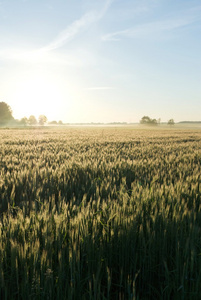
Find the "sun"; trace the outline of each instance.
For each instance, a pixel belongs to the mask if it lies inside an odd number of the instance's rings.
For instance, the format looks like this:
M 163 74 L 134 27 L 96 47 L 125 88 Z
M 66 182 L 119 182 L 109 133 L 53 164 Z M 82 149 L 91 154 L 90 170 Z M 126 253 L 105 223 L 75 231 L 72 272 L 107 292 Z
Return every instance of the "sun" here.
M 67 92 L 64 85 L 54 76 L 50 74 L 38 71 L 36 72 L 32 72 L 27 74 L 27 76 L 22 76 L 16 80 L 12 93 L 12 98 L 15 103 L 15 107 L 13 110 L 16 116 L 20 118 L 24 116 L 28 117 L 33 114 L 37 119 L 40 114 L 46 115 L 49 120 L 56 119 L 62 109 L 63 105 L 67 106 Z

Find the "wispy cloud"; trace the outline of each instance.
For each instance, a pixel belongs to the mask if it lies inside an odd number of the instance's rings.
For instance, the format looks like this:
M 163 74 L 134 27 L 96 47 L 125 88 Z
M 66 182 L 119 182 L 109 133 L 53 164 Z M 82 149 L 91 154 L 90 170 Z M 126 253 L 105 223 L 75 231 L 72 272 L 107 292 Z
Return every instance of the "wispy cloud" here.
M 106 0 L 105 4 L 100 12 L 95 11 L 91 11 L 85 14 L 80 18 L 76 20 L 66 28 L 66 29 L 59 33 L 59 35 L 50 43 L 44 47 L 39 50 L 41 51 L 49 51 L 54 50 L 61 47 L 69 41 L 73 39 L 74 37 L 88 28 L 91 24 L 96 22 L 103 18 L 110 6 L 114 0 Z
M 159 21 L 151 22 L 139 25 L 137 25 L 134 27 L 106 34 L 106 35 L 102 36 L 102 40 L 105 41 L 117 41 L 122 40 L 120 39 L 124 37 L 129 38 L 142 38 L 150 36 L 153 34 L 157 34 L 165 32 L 174 30 L 191 24 L 195 22 L 196 18 L 192 17 L 189 17 L 185 18 L 180 18 L 170 19 Z
M 79 19 L 75 21 L 64 30 L 61 32 L 59 34 L 51 43 L 40 49 L 42 51 L 49 51 L 54 50 L 61 47 L 73 38 L 79 33 L 83 31 L 92 23 L 97 19 L 96 13 L 94 12 L 91 12 L 87 13 Z
M 102 19 L 107 12 L 107 11 L 114 0 L 107 0 L 100 11 L 93 10 L 86 13 L 83 16 L 76 20 L 65 29 L 59 33 L 57 37 L 53 41 L 41 48 L 33 50 L 9 49 L 5 49 L 0 51 L 0 58 L 6 59 L 12 61 L 16 61 L 28 63 L 46 62 L 61 63 L 61 62 L 70 65 L 79 64 L 83 63 L 76 61 L 80 59 L 72 59 L 72 55 L 65 57 L 60 59 L 49 53 L 51 52 L 49 51 L 57 49 L 63 46 L 68 42 L 84 31 L 92 24 Z

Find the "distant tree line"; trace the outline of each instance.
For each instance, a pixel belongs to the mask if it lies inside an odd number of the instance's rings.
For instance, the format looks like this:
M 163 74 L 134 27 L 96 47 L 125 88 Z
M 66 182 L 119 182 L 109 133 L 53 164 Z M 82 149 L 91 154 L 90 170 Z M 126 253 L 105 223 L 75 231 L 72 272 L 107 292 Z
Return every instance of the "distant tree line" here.
M 32 114 L 29 118 L 25 117 L 19 120 L 14 119 L 13 114 L 12 116 L 12 111 L 10 107 L 7 103 L 3 102 L 0 102 L 0 127 L 5 126 L 34 126 L 38 125 L 42 126 L 46 125 L 48 120 L 46 116 L 44 115 L 40 115 L 37 121 L 36 117 L 33 115 Z M 60 120 L 59 122 L 55 121 L 52 121 L 47 124 L 53 125 L 61 125 L 64 123 Z
M 5 126 L 34 126 L 38 125 L 43 126 L 48 123 L 48 125 L 62 125 L 63 123 L 61 120 L 57 122 L 58 121 L 54 121 L 48 122 L 48 118 L 44 115 L 40 115 L 37 121 L 36 117 L 32 114 L 29 118 L 25 117 L 24 116 L 21 120 L 17 120 L 13 117 L 11 108 L 8 104 L 4 102 L 0 102 L 0 127 Z M 155 125 L 153 126 L 159 125 L 161 121 L 159 117 L 158 121 L 157 119 L 152 119 L 148 116 L 143 116 L 140 121 L 140 124 L 147 125 Z M 169 119 L 171 120 L 168 120 L 167 124 L 171 126 L 175 124 L 174 119 Z
M 161 119 L 159 117 L 158 121 L 157 119 L 152 119 L 148 116 L 143 116 L 140 121 L 140 124 L 147 125 L 159 125 L 161 123 Z M 170 126 L 175 124 L 174 120 L 173 119 L 169 119 L 171 120 L 168 120 L 167 124 L 170 125 Z

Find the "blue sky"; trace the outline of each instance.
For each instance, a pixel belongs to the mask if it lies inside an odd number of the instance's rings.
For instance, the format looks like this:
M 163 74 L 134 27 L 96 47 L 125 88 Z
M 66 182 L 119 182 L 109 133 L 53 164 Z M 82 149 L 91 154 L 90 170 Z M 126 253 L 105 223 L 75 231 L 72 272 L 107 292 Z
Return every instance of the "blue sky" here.
M 164 121 L 174 117 L 175 121 L 188 120 L 201 120 L 201 5 L 201 1 L 193 0 L 94 0 L 1 0 L 0 8 L 0 101 L 5 101 L 12 107 L 14 117 L 19 119 L 25 116 L 45 114 L 49 120 L 62 120 L 66 122 L 137 122 L 145 115 Z

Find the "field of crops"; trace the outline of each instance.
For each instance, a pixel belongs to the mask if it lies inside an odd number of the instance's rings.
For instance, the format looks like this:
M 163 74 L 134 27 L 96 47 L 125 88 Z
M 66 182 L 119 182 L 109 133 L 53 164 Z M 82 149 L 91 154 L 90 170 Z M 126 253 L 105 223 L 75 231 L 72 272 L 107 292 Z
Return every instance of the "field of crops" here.
M 158 299 L 201 299 L 201 130 L 153 130 L 125 128 L 104 128 L 24 129 L 13 130 L 5 129 L 0 130 L 0 299 L 68 299 L 96 300 L 101 299 L 135 300 Z

